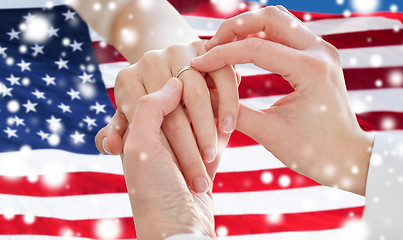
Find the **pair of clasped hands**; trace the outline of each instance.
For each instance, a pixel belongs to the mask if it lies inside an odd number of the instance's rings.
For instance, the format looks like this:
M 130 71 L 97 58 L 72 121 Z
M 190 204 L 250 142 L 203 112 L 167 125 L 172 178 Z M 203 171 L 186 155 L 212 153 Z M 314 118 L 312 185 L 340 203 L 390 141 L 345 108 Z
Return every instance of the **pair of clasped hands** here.
M 215 238 L 211 196 L 212 184 L 219 162 L 220 156 L 227 143 L 231 133 L 236 129 L 246 134 L 264 146 L 288 167 L 324 185 L 333 186 L 364 195 L 368 166 L 373 138 L 361 129 L 350 106 L 337 50 L 331 45 L 309 31 L 302 22 L 280 5 L 245 13 L 225 21 L 211 40 L 185 45 L 176 45 L 163 50 L 148 52 L 135 64 L 121 71 L 116 82 L 115 93 L 118 109 L 109 124 L 99 132 L 95 140 L 98 148 L 101 152 L 117 155 L 121 154 L 126 181 L 133 211 L 138 239 L 162 239 L 177 233 L 196 233 Z M 250 63 L 282 76 L 296 90 L 263 110 L 253 110 L 239 104 L 238 93 L 240 78 L 233 65 Z M 195 69 L 182 71 L 178 79 L 173 77 L 188 64 Z M 330 175 L 323 170 L 332 166 L 336 174 Z M 360 171 L 350 171 L 354 167 Z

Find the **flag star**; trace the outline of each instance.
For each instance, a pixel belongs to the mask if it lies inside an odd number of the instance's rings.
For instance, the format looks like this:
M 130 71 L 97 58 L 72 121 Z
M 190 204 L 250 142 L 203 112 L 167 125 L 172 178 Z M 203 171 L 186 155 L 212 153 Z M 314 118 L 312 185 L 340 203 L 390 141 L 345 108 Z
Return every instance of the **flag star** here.
M 92 74 L 88 74 L 85 72 L 82 73 L 84 74 L 78 77 L 82 80 L 83 85 L 84 84 L 87 82 L 91 83 L 95 81 L 92 79 L 90 79 L 94 76 Z
M 13 29 L 10 30 L 12 31 L 7 33 L 10 37 L 10 41 L 14 39 L 20 39 L 19 35 L 20 33 L 20 31 L 16 31 Z
M 18 137 L 16 133 L 18 131 L 16 130 L 10 129 L 8 126 L 6 130 L 2 130 L 8 135 L 8 138 L 15 137 L 17 138 Z
M 12 97 L 11 90 L 12 92 L 13 88 L 8 88 L 4 86 L 3 88 L 0 88 L 0 93 L 2 94 L 2 98 L 3 97 L 9 96 Z
M 35 44 L 35 46 L 30 48 L 34 51 L 33 56 L 36 57 L 40 52 L 40 54 L 44 54 L 43 50 L 44 46 L 40 46 L 37 44 Z
M 85 134 L 81 134 L 77 131 L 75 131 L 75 133 L 69 136 L 72 138 L 73 138 L 74 143 L 76 144 L 82 142 L 80 143 L 84 143 L 85 142 L 83 138 L 84 138 Z
M 90 108 L 90 110 L 95 110 L 97 115 L 99 113 L 101 112 L 106 113 L 105 109 L 103 109 L 107 106 L 106 105 L 102 105 L 97 102 L 96 101 L 95 105 L 91 105 Z
M 45 81 L 47 86 L 52 85 L 56 85 L 54 80 L 56 79 L 54 77 L 50 77 L 47 73 L 46 76 L 41 79 Z
M 31 13 L 28 13 L 28 15 L 22 17 L 26 20 L 26 23 L 29 23 L 36 18 L 36 15 L 32 15 Z
M 37 136 L 38 134 L 41 138 L 41 140 L 44 140 L 49 138 L 49 133 L 46 133 L 41 130 L 38 132 L 37 131 Z
M 49 124 L 49 129 L 52 130 L 56 131 L 60 129 L 61 127 L 61 119 L 55 118 L 52 114 L 51 118 L 46 120 Z
M 12 73 L 9 78 L 6 78 L 6 80 L 8 80 L 13 87 L 14 83 L 16 85 L 21 85 L 19 81 L 21 79 L 18 77 L 19 78 L 15 77 Z
M 0 45 L 0 55 L 3 55 L 1 56 L 6 57 L 7 56 L 5 52 L 7 49 L 6 47 L 1 47 Z
M 44 92 L 41 92 L 36 89 L 35 90 L 35 91 L 31 93 L 37 97 L 37 99 L 46 99 L 45 94 L 44 96 Z
M 89 118 L 87 115 L 85 119 L 82 120 L 87 123 L 87 127 L 90 128 L 92 126 L 96 127 L 98 125 L 95 123 L 96 119 Z
M 74 42 L 68 46 L 72 47 L 72 51 L 75 52 L 77 50 L 82 51 L 81 45 L 82 47 L 83 43 L 78 43 L 75 39 Z
M 74 20 L 75 19 L 74 16 L 76 14 L 75 12 L 71 12 L 69 9 L 66 13 L 63 13 L 61 14 L 65 16 L 65 21 L 68 21 L 70 19 Z
M 26 70 L 31 71 L 30 67 L 31 63 L 30 62 L 26 62 L 22 59 L 20 63 L 16 64 L 21 68 L 22 73 L 23 72 Z
M 29 99 L 26 104 L 23 104 L 23 105 L 26 109 L 26 113 L 29 113 L 31 111 L 36 112 L 35 105 L 36 107 L 37 103 L 32 103 Z
M 64 60 L 61 58 L 59 58 L 59 61 L 55 61 L 55 64 L 59 65 L 58 66 L 59 71 L 60 69 L 64 68 L 68 69 L 67 62 L 68 64 L 68 60 Z
M 13 120 L 17 127 L 18 126 L 20 125 L 25 126 L 24 119 L 19 118 L 18 116 L 14 116 Z
M 63 113 L 67 112 L 72 113 L 71 108 L 70 110 L 70 106 L 66 105 L 62 103 L 58 105 L 58 108 L 62 109 Z
M 58 33 L 59 29 L 58 28 L 54 29 L 53 26 L 50 26 L 50 30 L 49 28 L 47 32 L 48 34 L 49 39 L 50 37 L 54 36 L 58 37 L 57 31 Z
M 71 88 L 69 92 L 66 93 L 71 96 L 71 100 L 73 100 L 77 98 L 77 99 L 81 99 L 82 98 L 78 95 L 80 94 L 79 91 L 76 91 L 72 89 Z

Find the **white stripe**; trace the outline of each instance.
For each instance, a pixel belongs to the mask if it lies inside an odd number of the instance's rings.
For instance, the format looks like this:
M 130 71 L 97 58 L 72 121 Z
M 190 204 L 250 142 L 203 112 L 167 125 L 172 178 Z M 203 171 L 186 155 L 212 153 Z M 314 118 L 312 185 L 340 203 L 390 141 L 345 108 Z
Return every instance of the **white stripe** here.
M 345 49 L 339 50 L 341 62 L 344 69 L 359 68 L 386 67 L 399 67 L 403 66 L 403 46 L 384 46 L 380 47 L 357 48 L 353 49 Z M 113 88 L 117 73 L 122 69 L 130 64 L 127 62 L 116 62 L 118 63 L 99 64 L 100 68 L 105 84 L 107 88 Z M 241 64 L 236 66 L 237 71 L 243 76 L 249 76 L 266 74 L 270 74 L 271 72 L 260 68 L 252 64 Z
M 1 3 L 0 9 L 4 9 L 23 8 L 41 8 L 46 6 L 49 1 L 54 6 L 67 4 L 65 2 L 67 1 L 63 0 L 51 0 L 53 1 L 47 0 L 11 0 L 13 1 L 2 0 L 2 5 Z
M 52 171 L 58 171 L 62 173 L 71 172 L 99 172 L 117 174 L 123 174 L 120 157 L 101 154 L 97 155 L 78 154 L 56 149 L 42 149 L 38 150 L 10 152 L 0 153 L 0 175 L 7 176 L 32 176 L 46 174 L 52 174 Z
M 260 214 L 281 213 L 292 213 L 318 211 L 361 206 L 365 204 L 364 197 L 344 191 L 322 186 L 311 187 L 292 189 L 255 192 L 229 193 L 214 193 L 213 196 L 215 204 L 214 211 L 216 215 Z M 129 199 L 127 193 L 117 193 L 113 194 L 101 194 L 58 197 L 33 197 L 3 194 L 0 194 L 0 214 L 11 211 L 15 214 L 30 214 L 36 216 L 57 218 L 69 220 L 106 218 L 119 218 L 132 216 Z
M 114 62 L 116 63 L 99 64 L 99 66 L 102 76 L 106 88 L 110 88 L 114 87 L 115 81 L 119 71 L 128 66 L 129 66 L 129 62 Z
M 298 188 L 292 189 L 251 192 L 229 193 L 217 193 L 213 194 L 214 204 L 215 202 L 214 215 L 220 215 L 256 214 L 285 213 L 292 213 L 318 211 L 363 206 L 365 203 L 365 198 L 359 195 L 329 187 L 321 186 L 315 186 L 313 187 Z
M 325 35 L 341 33 L 356 32 L 362 31 L 377 30 L 399 28 L 403 28 L 403 24 L 398 20 L 390 19 L 382 17 L 350 17 L 352 18 L 329 19 L 313 21 L 308 22 L 304 23 L 306 27 L 312 31 L 316 35 Z M 224 21 L 224 19 L 204 17 L 192 16 L 183 16 L 188 23 L 196 32 L 200 36 L 213 36 L 220 26 Z
M 254 145 L 252 146 L 238 147 L 230 148 L 226 148 L 221 158 L 220 163 L 218 168 L 218 172 L 237 172 L 252 171 L 268 169 L 281 168 L 286 166 L 281 162 L 261 145 Z
M 358 113 L 378 111 L 388 111 L 403 112 L 403 88 L 397 89 L 387 89 L 367 90 L 347 91 L 350 99 L 350 104 L 354 112 Z M 277 95 L 279 96 L 260 97 L 245 99 L 241 99 L 240 102 L 248 107 L 258 110 L 259 109 L 264 109 L 268 108 L 285 95 Z

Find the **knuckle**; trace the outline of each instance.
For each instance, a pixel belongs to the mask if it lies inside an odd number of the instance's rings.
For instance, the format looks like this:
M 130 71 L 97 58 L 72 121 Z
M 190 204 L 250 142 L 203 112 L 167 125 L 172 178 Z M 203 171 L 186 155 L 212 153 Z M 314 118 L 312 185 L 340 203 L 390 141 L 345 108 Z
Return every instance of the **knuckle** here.
M 267 14 L 269 15 L 278 14 L 279 10 L 280 9 L 276 6 L 269 6 L 267 7 L 266 7 L 263 9 L 266 15 Z
M 163 57 L 162 56 L 161 52 L 158 50 L 153 50 L 146 52 L 140 60 L 139 63 L 141 63 L 142 66 L 151 67 L 151 68 L 158 65 L 161 61 Z
M 260 52 L 263 46 L 263 42 L 264 43 L 261 39 L 253 37 L 252 38 L 248 38 L 246 41 L 246 47 L 248 52 L 252 53 L 251 55 L 255 54 Z

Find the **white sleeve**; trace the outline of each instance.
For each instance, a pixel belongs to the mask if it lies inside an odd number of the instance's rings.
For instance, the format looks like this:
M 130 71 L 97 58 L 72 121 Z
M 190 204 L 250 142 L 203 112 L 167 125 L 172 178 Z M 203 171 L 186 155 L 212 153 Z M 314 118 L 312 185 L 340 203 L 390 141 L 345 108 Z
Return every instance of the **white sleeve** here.
M 194 234 L 175 234 L 177 235 L 173 235 L 167 238 L 164 239 L 166 240 L 213 240 L 212 238 L 204 236 L 202 236 Z
M 370 162 L 366 186 L 366 204 L 363 218 L 363 222 L 366 229 L 366 239 L 369 240 L 391 239 L 396 240 L 403 240 L 403 135 L 376 134 Z

